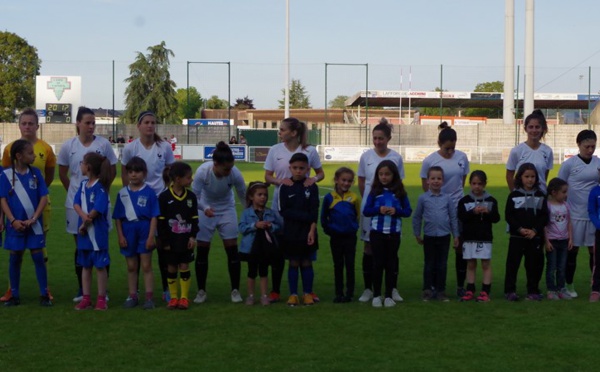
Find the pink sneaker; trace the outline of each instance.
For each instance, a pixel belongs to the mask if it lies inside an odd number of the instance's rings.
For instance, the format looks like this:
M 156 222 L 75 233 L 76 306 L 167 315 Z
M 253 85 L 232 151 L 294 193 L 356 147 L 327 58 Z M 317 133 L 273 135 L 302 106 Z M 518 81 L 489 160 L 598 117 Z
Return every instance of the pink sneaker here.
M 96 310 L 102 311 L 106 311 L 108 308 L 107 303 L 105 298 L 102 298 L 98 297 L 97 302 L 95 309 Z
M 262 295 L 260 299 L 260 302 L 262 306 L 267 306 L 271 304 L 270 298 L 266 295 Z
M 590 293 L 589 302 L 599 302 L 600 300 L 600 292 L 594 291 Z
M 75 306 L 75 310 L 87 310 L 92 309 L 92 304 L 90 300 L 88 299 L 83 299 Z

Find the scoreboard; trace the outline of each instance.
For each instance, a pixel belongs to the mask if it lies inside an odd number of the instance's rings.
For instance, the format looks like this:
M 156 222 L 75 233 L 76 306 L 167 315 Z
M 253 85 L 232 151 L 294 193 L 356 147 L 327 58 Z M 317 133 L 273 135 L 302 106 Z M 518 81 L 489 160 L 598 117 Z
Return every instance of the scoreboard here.
M 60 103 L 48 103 L 45 105 L 46 111 L 46 123 L 65 123 L 69 124 L 72 123 L 72 104 Z

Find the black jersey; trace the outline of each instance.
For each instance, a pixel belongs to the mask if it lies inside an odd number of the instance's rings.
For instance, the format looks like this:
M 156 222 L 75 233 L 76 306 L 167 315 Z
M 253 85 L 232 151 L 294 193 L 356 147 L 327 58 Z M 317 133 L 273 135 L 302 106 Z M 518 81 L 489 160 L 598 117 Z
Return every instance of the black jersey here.
M 192 191 L 185 189 L 181 197 L 174 194 L 171 186 L 159 195 L 159 201 L 160 215 L 158 218 L 158 235 L 162 245 L 170 245 L 172 250 L 178 251 L 187 249 L 187 244 L 190 237 L 195 237 L 199 230 L 198 221 L 197 199 L 195 194 Z

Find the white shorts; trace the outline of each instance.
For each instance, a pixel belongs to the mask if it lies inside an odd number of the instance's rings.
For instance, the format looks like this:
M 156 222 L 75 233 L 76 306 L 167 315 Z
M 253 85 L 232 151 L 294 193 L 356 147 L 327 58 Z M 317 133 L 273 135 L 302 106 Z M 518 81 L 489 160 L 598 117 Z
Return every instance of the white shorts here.
M 573 245 L 579 247 L 583 247 L 585 246 L 590 247 L 594 246 L 595 240 L 595 234 L 596 230 L 592 222 L 588 220 L 572 220 L 572 227 Z
M 218 230 L 221 239 L 237 239 L 238 235 L 237 216 L 235 210 L 231 209 L 221 214 L 211 217 L 207 217 L 204 213 L 199 211 L 199 232 L 196 237 L 197 241 L 210 242 L 215 231 Z
M 488 260 L 492 258 L 492 243 L 490 242 L 468 241 L 463 242 L 463 259 L 483 259 Z
M 371 227 L 371 217 L 366 217 L 362 215 L 361 214 L 360 225 L 361 230 L 360 233 L 360 237 L 362 241 L 366 242 L 370 242 L 369 233 L 370 235 Z
M 75 235 L 78 234 L 78 230 L 79 226 L 78 224 L 79 216 L 73 208 L 66 208 L 66 229 L 67 233 Z M 109 217 L 108 222 L 109 231 L 111 231 L 113 226 L 112 218 L 111 220 Z M 108 207 L 110 212 L 111 207 L 110 202 Z

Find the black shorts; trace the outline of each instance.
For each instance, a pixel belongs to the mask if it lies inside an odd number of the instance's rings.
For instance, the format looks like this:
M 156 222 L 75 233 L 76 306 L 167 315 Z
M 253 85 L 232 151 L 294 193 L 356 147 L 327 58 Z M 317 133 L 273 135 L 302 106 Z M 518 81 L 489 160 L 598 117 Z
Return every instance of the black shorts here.
M 169 250 L 163 250 L 167 265 L 172 266 L 176 266 L 183 263 L 189 263 L 194 261 L 194 250 Z

